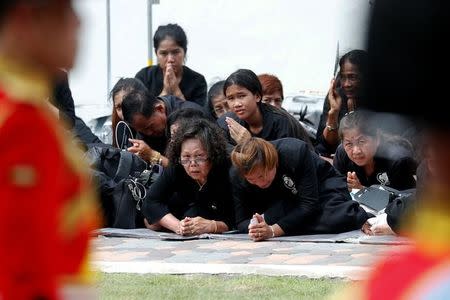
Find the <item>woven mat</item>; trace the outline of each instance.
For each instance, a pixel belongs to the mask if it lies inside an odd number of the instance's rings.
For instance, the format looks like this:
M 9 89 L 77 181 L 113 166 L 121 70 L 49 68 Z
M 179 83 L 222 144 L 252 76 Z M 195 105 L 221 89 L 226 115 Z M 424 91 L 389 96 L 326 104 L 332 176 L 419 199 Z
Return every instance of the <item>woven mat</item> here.
M 337 234 L 322 234 L 310 235 L 288 236 L 279 237 L 270 239 L 271 241 L 294 242 L 336 243 L 372 244 L 401 245 L 412 244 L 412 241 L 404 237 L 390 236 L 369 236 L 364 234 L 359 230 L 356 230 Z M 166 233 L 158 232 L 143 228 L 137 229 L 102 228 L 93 232 L 94 236 L 118 237 L 152 239 L 175 240 L 179 241 L 182 240 L 205 239 L 218 240 L 250 240 L 247 234 L 238 233 L 220 234 L 204 234 L 196 236 L 185 237 L 172 233 Z

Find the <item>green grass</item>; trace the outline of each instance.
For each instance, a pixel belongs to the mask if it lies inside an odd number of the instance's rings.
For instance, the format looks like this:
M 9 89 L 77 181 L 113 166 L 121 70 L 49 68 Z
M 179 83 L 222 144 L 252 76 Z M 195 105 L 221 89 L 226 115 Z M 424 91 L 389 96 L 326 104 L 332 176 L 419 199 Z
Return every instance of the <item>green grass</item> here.
M 295 277 L 240 276 L 212 275 L 147 275 L 125 274 L 111 274 L 101 273 L 97 279 L 97 286 L 99 287 L 100 299 L 215 299 L 322 299 L 344 284 L 344 281 L 328 279 L 307 279 Z

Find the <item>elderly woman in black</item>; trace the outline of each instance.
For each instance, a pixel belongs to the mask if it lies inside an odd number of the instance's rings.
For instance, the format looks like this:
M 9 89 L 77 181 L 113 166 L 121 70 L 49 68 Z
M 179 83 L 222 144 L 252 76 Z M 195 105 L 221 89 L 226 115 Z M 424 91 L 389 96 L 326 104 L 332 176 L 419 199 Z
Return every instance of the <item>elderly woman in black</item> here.
M 233 166 L 231 173 L 233 196 L 237 226 L 240 231 L 249 233 L 250 238 L 257 241 L 283 235 L 325 233 L 338 233 L 361 228 L 368 216 L 358 203 L 352 200 L 348 191 L 345 178 L 339 174 L 334 168 L 309 149 L 303 141 L 292 138 L 286 138 L 270 142 L 253 137 L 245 142 L 236 146 L 231 154 Z
M 199 119 L 181 122 L 173 137 L 168 149 L 167 154 L 170 162 L 169 166 L 151 187 L 143 206 L 143 213 L 146 218 L 146 226 L 154 230 L 167 229 L 181 235 L 197 235 L 205 233 L 219 233 L 230 230 L 232 223 L 232 215 L 231 194 L 228 174 L 229 170 L 229 163 L 227 159 L 225 148 L 225 139 L 221 130 L 214 124 L 204 119 Z

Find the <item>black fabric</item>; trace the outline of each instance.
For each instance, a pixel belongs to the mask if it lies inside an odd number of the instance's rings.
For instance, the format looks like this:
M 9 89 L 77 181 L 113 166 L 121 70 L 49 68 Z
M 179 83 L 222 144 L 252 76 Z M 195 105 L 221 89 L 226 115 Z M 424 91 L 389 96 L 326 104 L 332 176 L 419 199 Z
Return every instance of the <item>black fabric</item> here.
M 64 121 L 63 123 L 66 129 L 72 129 L 75 125 L 75 109 L 74 102 L 71 91 L 69 87 L 68 77 L 66 72 L 60 70 L 61 78 L 56 84 L 53 91 L 53 96 L 50 101 L 58 108 L 59 112 L 59 118 Z
M 81 142 L 81 146 L 86 150 L 91 146 L 98 145 L 107 146 L 94 134 L 93 134 L 91 130 L 85 123 L 82 119 L 76 116 L 75 117 L 75 124 L 73 129 L 72 130 L 74 136 L 77 140 Z
M 289 137 L 296 138 L 304 141 L 310 144 L 309 137 L 302 135 L 301 130 L 298 126 L 302 125 L 292 116 L 287 113 L 283 113 L 280 109 L 275 109 L 269 105 L 264 103 L 258 103 L 258 106 L 261 112 L 263 121 L 263 129 L 257 134 L 253 134 L 249 129 L 249 125 L 244 121 L 240 119 L 233 112 L 229 112 L 220 117 L 217 121 L 218 125 L 225 131 L 228 142 L 232 145 L 236 145 L 236 142 L 232 139 L 225 119 L 229 117 L 235 120 L 241 125 L 248 129 L 252 136 L 258 137 L 268 141 Z
M 198 216 L 212 220 L 224 221 L 231 230 L 233 226 L 231 190 L 228 175 L 229 166 L 225 165 L 213 167 L 208 175 L 206 184 L 199 191 L 199 186 L 197 182 L 187 175 L 184 169 L 181 165 L 172 165 L 165 169 L 163 173 L 157 181 L 151 187 L 143 205 L 143 213 L 149 222 L 153 224 L 169 213 L 180 219 L 187 216 L 192 217 Z
M 100 196 L 106 227 L 129 229 L 144 227 L 144 219 L 140 209 L 144 196 L 148 191 L 149 186 L 154 182 L 159 175 L 159 169 L 155 167 L 149 170 L 146 162 L 130 152 L 121 150 L 113 147 L 98 146 L 93 146 L 87 151 L 86 156 L 92 169 L 92 179 L 97 189 Z
M 416 193 L 414 192 L 406 196 L 397 197 L 390 203 L 386 207 L 385 212 L 387 215 L 387 222 L 393 231 L 398 234 L 403 220 L 405 216 L 416 211 Z
M 207 85 L 204 76 L 196 72 L 185 66 L 183 66 L 183 75 L 179 86 L 182 93 L 187 101 L 192 101 L 202 106 L 206 103 Z M 163 73 L 159 65 L 149 67 L 145 67 L 138 72 L 135 77 L 141 80 L 148 89 L 150 93 L 156 96 L 160 95 L 163 89 Z
M 205 112 L 204 108 L 196 103 L 186 101 L 170 95 L 171 96 L 161 96 L 157 98 L 164 102 L 167 117 L 172 113 L 176 111 L 181 109 L 190 108 L 198 110 Z M 149 146 L 153 149 L 161 153 L 165 152 L 168 140 L 168 138 L 166 135 L 158 136 L 146 136 L 138 132 L 135 137 L 142 140 Z
M 389 144 L 380 145 L 374 158 L 375 162 L 375 169 L 372 175 L 368 177 L 366 176 L 363 168 L 355 164 L 347 155 L 342 145 L 339 146 L 336 152 L 333 162 L 336 169 L 342 174 L 346 176 L 347 172 L 355 172 L 361 184 L 366 187 L 375 184 L 384 185 L 399 190 L 403 190 L 415 188 L 416 184 L 414 177 L 416 171 L 417 165 L 410 152 L 400 146 L 389 143 Z
M 448 100 L 442 88 L 435 88 L 448 86 L 448 76 L 440 76 L 436 74 L 447 74 L 450 67 L 449 53 L 450 49 L 447 39 L 450 34 L 450 2 L 439 0 L 418 0 L 402 1 L 376 0 L 374 4 L 370 21 L 370 29 L 368 39 L 369 70 L 368 93 L 369 97 L 366 102 L 361 104 L 368 109 L 381 112 L 390 112 L 412 117 L 415 123 L 423 119 L 428 125 L 446 132 L 450 129 L 450 120 L 448 112 L 445 108 Z M 389 76 L 385 76 L 388 69 Z
M 268 188 L 262 189 L 249 183 L 238 174 L 237 170 L 233 167 L 230 172 L 232 183 L 233 199 L 237 226 L 240 231 L 247 232 L 250 219 L 254 213 L 264 214 L 265 219 L 268 224 L 278 224 L 286 234 L 333 233 L 348 231 L 360 228 L 368 217 L 358 203 L 352 200 L 347 188 L 346 179 L 335 171 L 333 167 L 313 152 L 309 151 L 307 145 L 301 140 L 290 138 L 272 141 L 279 155 L 279 165 L 273 182 Z

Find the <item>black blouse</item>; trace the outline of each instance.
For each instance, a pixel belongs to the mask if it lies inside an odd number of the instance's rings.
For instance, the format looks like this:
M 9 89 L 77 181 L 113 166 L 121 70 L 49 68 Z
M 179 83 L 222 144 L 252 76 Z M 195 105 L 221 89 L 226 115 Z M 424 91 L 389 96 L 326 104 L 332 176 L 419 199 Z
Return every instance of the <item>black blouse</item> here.
M 207 85 L 204 76 L 196 72 L 185 66 L 183 66 L 183 75 L 180 84 L 180 88 L 186 100 L 194 102 L 202 106 L 206 103 Z M 148 89 L 150 93 L 156 96 L 159 96 L 163 89 L 163 73 L 159 65 L 154 65 L 156 66 L 145 67 L 138 72 L 135 77 L 141 80 Z
M 341 143 L 337 149 L 333 162 L 336 169 L 342 174 L 346 176 L 347 172 L 355 172 L 360 182 L 363 186 L 378 185 L 384 185 L 399 190 L 404 190 L 414 188 L 416 187 L 416 182 L 414 178 L 415 172 L 416 174 L 417 165 L 415 161 L 403 147 L 400 147 L 393 144 L 387 144 L 380 146 L 376 153 L 374 158 L 375 164 L 375 169 L 372 175 L 366 176 L 363 168 L 355 164 L 348 156 Z
M 197 182 L 187 175 L 183 167 L 177 164 L 169 166 L 151 187 L 143 205 L 143 214 L 151 224 L 158 221 L 167 214 L 170 213 L 179 219 L 189 216 L 193 217 L 198 216 L 208 219 L 225 222 L 231 230 L 233 225 L 232 202 L 231 191 L 229 179 L 229 165 L 216 166 L 211 169 L 208 175 L 207 181 L 201 189 Z
M 240 231 L 246 231 L 253 213 L 262 213 L 282 200 L 291 208 L 277 223 L 286 234 L 292 234 L 309 225 L 308 222 L 321 211 L 322 204 L 333 198 L 338 194 L 339 199 L 351 200 L 344 177 L 337 173 L 335 169 L 327 162 L 319 158 L 317 154 L 309 150 L 307 145 L 302 141 L 290 137 L 271 142 L 276 147 L 279 157 L 279 163 L 274 180 L 268 188 L 262 189 L 249 183 L 238 174 L 237 170 L 233 167 L 230 172 L 232 182 L 234 207 L 237 226 Z M 269 224 L 274 223 L 266 219 Z
M 258 106 L 261 112 L 263 121 L 263 129 L 257 134 L 253 134 L 249 129 L 249 125 L 244 121 L 238 118 L 233 112 L 229 112 L 222 116 L 217 121 L 218 125 L 225 131 L 229 144 L 235 145 L 236 143 L 231 137 L 226 120 L 225 122 L 226 117 L 234 118 L 238 123 L 248 129 L 252 136 L 258 137 L 268 141 L 289 137 L 295 138 L 303 140 L 308 139 L 300 132 L 302 131 L 301 124 L 295 118 L 285 111 L 284 112 L 265 103 L 258 103 Z

